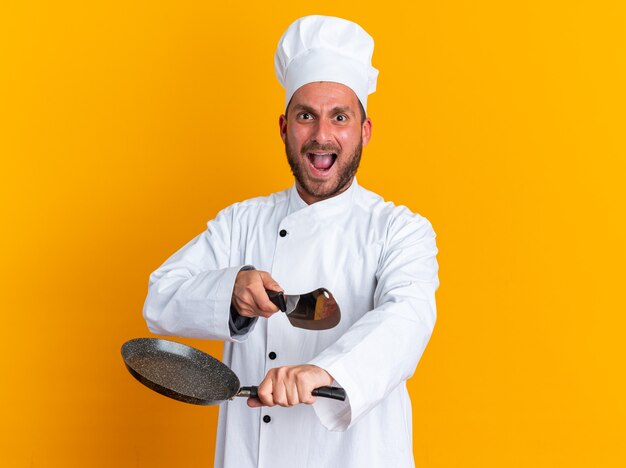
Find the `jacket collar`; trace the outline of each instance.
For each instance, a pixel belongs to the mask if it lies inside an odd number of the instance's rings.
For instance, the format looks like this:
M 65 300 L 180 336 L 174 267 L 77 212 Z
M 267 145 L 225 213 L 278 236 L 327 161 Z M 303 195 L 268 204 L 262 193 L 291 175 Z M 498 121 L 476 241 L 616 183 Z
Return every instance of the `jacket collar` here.
M 349 208 L 352 204 L 354 196 L 357 191 L 359 186 L 355 176 L 350 187 L 340 194 L 336 196 L 308 205 L 300 196 L 296 187 L 295 182 L 289 191 L 289 207 L 288 216 L 300 211 L 305 214 L 319 219 L 334 215 L 344 211 Z

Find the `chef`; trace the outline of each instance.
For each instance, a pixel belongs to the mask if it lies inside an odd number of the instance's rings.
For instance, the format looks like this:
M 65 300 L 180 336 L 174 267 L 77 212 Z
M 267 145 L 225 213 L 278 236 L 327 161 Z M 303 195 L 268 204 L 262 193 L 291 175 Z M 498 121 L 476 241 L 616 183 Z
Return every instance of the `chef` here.
M 378 71 L 372 67 L 373 40 L 358 24 L 336 17 L 308 16 L 293 22 L 280 39 L 275 57 L 276 75 L 286 91 L 285 111 L 279 120 L 279 130 L 296 183 L 289 190 L 237 203 L 222 210 L 204 231 L 177 252 L 152 274 L 143 314 L 152 333 L 224 340 L 223 360 L 247 386 L 260 382 L 258 400 L 233 399 L 220 406 L 215 466 L 231 468 L 414 467 L 412 441 L 412 413 L 406 381 L 412 375 L 432 333 L 436 317 L 435 292 L 438 286 L 435 235 L 428 220 L 361 187 L 355 178 L 362 151 L 370 139 L 373 125 L 366 113 L 368 95 L 375 91 Z M 296 329 L 267 297 L 265 289 L 300 295 L 320 287 L 330 289 L 341 308 L 341 322 L 333 329 L 318 331 Z M 311 396 L 312 389 L 326 385 L 342 386 L 348 396 L 344 402 Z

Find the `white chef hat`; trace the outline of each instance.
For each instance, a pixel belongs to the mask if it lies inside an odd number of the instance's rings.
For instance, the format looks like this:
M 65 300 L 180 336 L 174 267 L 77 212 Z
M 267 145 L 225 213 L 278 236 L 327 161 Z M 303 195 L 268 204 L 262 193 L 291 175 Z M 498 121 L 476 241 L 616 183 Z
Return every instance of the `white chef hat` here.
M 367 109 L 367 97 L 376 90 L 376 83 L 378 72 L 371 64 L 374 42 L 371 36 L 357 24 L 347 20 L 335 17 L 314 15 L 301 18 L 290 25 L 280 39 L 275 56 L 275 70 L 279 81 L 286 91 L 286 108 L 296 90 L 308 83 L 322 81 L 336 82 L 349 87 L 354 91 L 364 108 Z

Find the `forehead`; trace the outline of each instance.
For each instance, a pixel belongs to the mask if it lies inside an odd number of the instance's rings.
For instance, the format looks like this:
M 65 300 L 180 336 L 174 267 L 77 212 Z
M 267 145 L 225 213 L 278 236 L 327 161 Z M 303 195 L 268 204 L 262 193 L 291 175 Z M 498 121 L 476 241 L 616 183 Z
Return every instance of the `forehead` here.
M 330 109 L 338 107 L 344 107 L 356 112 L 358 108 L 358 98 L 352 89 L 342 84 L 334 82 L 313 82 L 302 86 L 294 93 L 289 104 L 289 110 L 295 106 L 304 106 L 309 108 L 321 110 Z

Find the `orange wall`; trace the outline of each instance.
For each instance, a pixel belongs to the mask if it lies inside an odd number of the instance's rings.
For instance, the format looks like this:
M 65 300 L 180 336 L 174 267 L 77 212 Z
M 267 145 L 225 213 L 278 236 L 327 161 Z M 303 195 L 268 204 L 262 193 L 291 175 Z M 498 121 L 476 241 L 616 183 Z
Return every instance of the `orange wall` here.
M 313 9 L 291 1 L 229 6 L 204 1 L 164 2 L 4 2 L 0 9 L 0 200 L 2 269 L 0 465 L 10 467 L 211 467 L 217 409 L 186 406 L 141 388 L 125 371 L 118 350 L 127 338 L 149 335 L 140 314 L 149 275 L 165 258 L 201 230 L 218 209 L 238 200 L 282 189 L 292 184 L 276 126 L 284 98 L 273 72 L 273 52 L 281 32 L 296 17 L 317 12 L 347 17 L 361 23 L 376 39 L 374 63 L 381 70 L 378 91 L 369 101 L 375 131 L 358 177 L 361 184 L 430 218 L 438 234 L 441 287 L 438 293 L 439 319 L 431 344 L 409 386 L 413 397 L 415 458 L 419 467 L 625 467 L 624 317 L 626 104 L 626 9 L 623 1 L 496 1 L 396 2 L 318 1 Z M 183 340 L 219 355 L 220 343 Z

